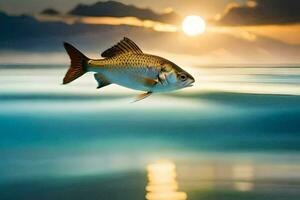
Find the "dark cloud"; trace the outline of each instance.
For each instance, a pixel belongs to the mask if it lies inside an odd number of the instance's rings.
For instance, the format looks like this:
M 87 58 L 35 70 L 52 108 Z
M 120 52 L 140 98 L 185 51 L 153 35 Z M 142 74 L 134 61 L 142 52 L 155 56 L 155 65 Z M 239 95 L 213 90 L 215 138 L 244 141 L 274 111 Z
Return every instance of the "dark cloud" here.
M 174 22 L 179 21 L 180 17 L 179 15 L 178 15 L 174 12 L 159 14 L 161 13 L 157 13 L 150 9 L 137 7 L 133 5 L 129 5 L 125 4 L 115 1 L 106 1 L 104 2 L 100 1 L 96 3 L 91 5 L 80 4 L 70 11 L 69 14 L 83 16 L 97 16 L 120 17 L 136 17 L 140 19 L 149 20 L 159 21 L 164 22 Z
M 244 6 L 233 6 L 228 9 L 223 16 L 218 22 L 221 24 L 230 25 L 254 25 L 277 24 L 281 24 L 300 23 L 300 1 L 296 0 L 289 0 L 291 1 L 283 0 L 257 0 L 255 1 L 248 1 L 248 4 Z

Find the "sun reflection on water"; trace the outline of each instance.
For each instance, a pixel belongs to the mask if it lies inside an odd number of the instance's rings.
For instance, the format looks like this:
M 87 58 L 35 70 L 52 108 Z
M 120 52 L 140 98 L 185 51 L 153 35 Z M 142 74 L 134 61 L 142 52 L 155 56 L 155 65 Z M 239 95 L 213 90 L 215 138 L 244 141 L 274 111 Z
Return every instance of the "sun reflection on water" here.
M 233 167 L 233 177 L 235 181 L 234 184 L 234 188 L 239 191 L 245 192 L 246 191 L 250 191 L 252 190 L 254 186 L 253 182 L 254 178 L 254 169 L 252 165 L 237 165 Z
M 176 168 L 174 163 L 167 161 L 160 161 L 162 162 L 158 162 L 148 165 L 147 169 L 148 179 L 148 184 L 146 187 L 146 193 L 147 191 L 146 198 L 148 200 L 183 200 L 187 199 L 187 194 L 183 192 L 178 191 L 179 187 L 178 188 L 178 183 L 176 179 Z

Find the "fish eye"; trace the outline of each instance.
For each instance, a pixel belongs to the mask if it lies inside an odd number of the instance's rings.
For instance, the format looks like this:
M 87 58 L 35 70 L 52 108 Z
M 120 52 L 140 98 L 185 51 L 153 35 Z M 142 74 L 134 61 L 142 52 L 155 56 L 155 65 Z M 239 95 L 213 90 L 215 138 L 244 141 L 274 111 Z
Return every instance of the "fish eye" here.
M 181 81 L 183 81 L 187 80 L 187 75 L 183 74 L 180 74 L 179 77 Z

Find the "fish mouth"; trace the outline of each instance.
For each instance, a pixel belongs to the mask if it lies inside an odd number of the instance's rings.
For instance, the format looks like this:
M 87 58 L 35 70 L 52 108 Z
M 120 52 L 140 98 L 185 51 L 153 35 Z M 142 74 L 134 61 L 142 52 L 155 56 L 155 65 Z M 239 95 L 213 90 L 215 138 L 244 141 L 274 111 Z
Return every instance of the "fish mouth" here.
M 196 81 L 191 81 L 193 82 L 188 82 L 185 87 L 192 87 L 194 82 Z
M 193 83 L 189 83 L 186 87 L 193 87 L 194 86 Z
M 196 81 L 193 79 L 191 79 L 191 80 L 187 82 L 186 87 L 192 87 L 194 82 Z

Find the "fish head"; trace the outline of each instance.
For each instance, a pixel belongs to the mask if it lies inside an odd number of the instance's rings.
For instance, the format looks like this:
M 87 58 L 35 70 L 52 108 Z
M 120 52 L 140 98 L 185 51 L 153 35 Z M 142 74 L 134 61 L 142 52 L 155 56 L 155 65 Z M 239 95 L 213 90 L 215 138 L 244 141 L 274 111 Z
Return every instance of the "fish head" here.
M 181 68 L 177 65 L 169 61 L 165 61 L 163 65 L 162 63 L 162 68 L 160 74 L 159 73 L 159 78 L 161 81 L 166 90 L 176 90 L 184 88 L 194 86 L 192 85 L 195 81 L 195 80 L 192 75 L 187 72 Z
M 179 88 L 192 87 L 194 82 L 195 82 L 195 80 L 192 75 L 191 75 L 185 71 L 183 70 L 181 71 L 176 73 L 177 75 L 177 84 Z

